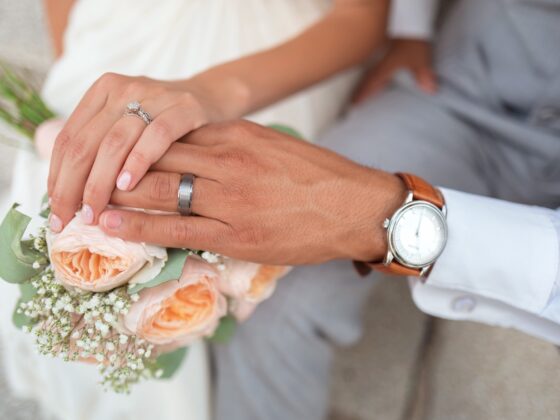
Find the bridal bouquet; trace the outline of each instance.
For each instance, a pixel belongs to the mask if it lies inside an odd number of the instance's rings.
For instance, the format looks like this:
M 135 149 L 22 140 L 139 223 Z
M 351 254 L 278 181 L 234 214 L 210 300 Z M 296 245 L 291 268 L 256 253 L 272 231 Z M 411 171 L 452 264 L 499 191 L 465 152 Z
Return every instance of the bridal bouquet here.
M 201 339 L 224 341 L 231 336 L 237 322 L 248 318 L 259 303 L 271 296 L 278 279 L 288 272 L 288 267 L 267 266 L 239 261 L 208 252 L 188 249 L 168 249 L 143 243 L 134 243 L 108 236 L 98 227 L 83 224 L 79 214 L 59 233 L 52 233 L 46 226 L 49 208 L 44 206 L 40 228 L 32 234 L 25 235 L 32 218 L 18 211 L 17 204 L 11 208 L 0 226 L 0 278 L 19 286 L 21 294 L 13 315 L 13 321 L 16 326 L 34 335 L 38 351 L 42 354 L 72 361 L 97 364 L 102 377 L 102 383 L 117 392 L 129 392 L 131 385 L 145 378 L 169 378 L 177 371 L 186 355 L 189 344 Z M 32 139 L 42 131 L 43 142 L 53 145 L 57 130 L 42 128 L 54 114 L 46 108 L 34 121 L 27 120 L 24 114 L 1 118 L 23 128 Z M 20 80 L 11 75 L 11 80 L 35 105 L 40 98 Z M 26 102 L 16 98 L 15 104 L 21 106 Z M 0 98 L 4 94 L 0 77 Z
M 43 354 L 62 358 L 67 361 L 79 361 L 97 364 L 103 377 L 103 383 L 117 392 L 128 392 L 130 385 L 144 378 L 169 378 L 177 370 L 186 354 L 188 345 L 198 339 L 225 340 L 232 334 L 236 320 L 242 321 L 249 317 L 257 305 L 272 294 L 277 280 L 287 272 L 287 267 L 266 266 L 234 260 L 208 252 L 180 249 L 168 249 L 141 243 L 134 243 L 107 236 L 99 227 L 82 224 L 80 217 L 75 217 L 61 233 L 55 234 L 42 226 L 36 235 L 23 238 L 31 218 L 18 211 L 14 205 L 0 226 L 0 277 L 19 286 L 22 294 L 12 317 L 15 325 L 34 335 L 38 351 Z
M 54 118 L 54 114 L 45 104 L 36 90 L 31 86 L 15 72 L 0 62 L 0 142 L 13 146 L 27 149 L 32 145 L 36 131 L 42 124 Z

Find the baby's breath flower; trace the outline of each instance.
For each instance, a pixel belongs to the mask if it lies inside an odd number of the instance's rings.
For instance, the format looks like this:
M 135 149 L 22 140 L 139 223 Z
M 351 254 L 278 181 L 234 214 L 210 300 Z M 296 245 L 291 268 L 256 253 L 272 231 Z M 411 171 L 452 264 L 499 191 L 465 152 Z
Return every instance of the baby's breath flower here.
M 105 313 L 103 316 L 104 321 L 110 324 L 114 322 L 115 322 L 115 318 L 113 314 L 109 313 Z
M 98 363 L 98 368 L 103 377 L 103 384 L 117 392 L 129 392 L 130 386 L 142 379 L 154 377 L 152 357 L 154 346 L 137 337 L 131 337 L 118 331 L 115 324 L 120 317 L 128 312 L 133 302 L 139 299 L 139 294 L 128 295 L 127 285 L 108 292 L 98 293 L 86 292 L 76 289 L 69 290 L 56 280 L 53 269 L 49 266 L 46 236 L 46 229 L 42 228 L 37 236 L 31 238 L 34 249 L 41 254 L 32 266 L 41 272 L 31 279 L 30 283 L 36 291 L 36 295 L 27 302 L 22 302 L 15 311 L 30 318 L 33 326 L 26 326 L 22 329 L 34 335 L 38 354 L 61 358 L 66 361 L 73 361 L 92 358 Z M 209 253 L 208 258 L 214 258 Z

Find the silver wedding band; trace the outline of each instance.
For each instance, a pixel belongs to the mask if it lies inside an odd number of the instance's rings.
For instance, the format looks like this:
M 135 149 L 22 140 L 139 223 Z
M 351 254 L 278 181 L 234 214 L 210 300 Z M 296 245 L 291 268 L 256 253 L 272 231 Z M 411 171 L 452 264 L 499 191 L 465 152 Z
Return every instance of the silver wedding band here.
M 178 212 L 183 216 L 188 216 L 192 214 L 191 208 L 192 204 L 194 182 L 195 176 L 192 174 L 184 174 L 181 178 L 178 191 Z
M 126 110 L 123 116 L 134 116 L 141 119 L 148 126 L 153 120 L 150 114 L 142 108 L 141 104 L 137 101 L 134 101 L 127 104 Z

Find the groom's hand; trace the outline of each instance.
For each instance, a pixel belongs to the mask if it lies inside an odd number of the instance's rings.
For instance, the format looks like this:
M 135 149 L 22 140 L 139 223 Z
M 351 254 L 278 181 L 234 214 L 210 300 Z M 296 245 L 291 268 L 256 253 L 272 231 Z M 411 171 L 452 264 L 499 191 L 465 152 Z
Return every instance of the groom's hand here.
M 122 210 L 109 210 L 102 214 L 100 226 L 110 235 L 134 241 L 140 241 L 168 246 L 210 250 L 241 259 L 276 264 L 305 264 L 340 258 L 363 260 L 381 259 L 386 251 L 386 241 L 381 222 L 393 213 L 404 200 L 405 188 L 396 176 L 360 166 L 332 152 L 267 128 L 243 121 L 203 127 L 187 136 L 183 143 L 175 143 L 133 192 L 116 191 L 112 198 L 114 204 L 175 212 L 177 207 L 177 191 L 181 173 L 196 174 L 192 207 L 197 216 L 154 215 Z

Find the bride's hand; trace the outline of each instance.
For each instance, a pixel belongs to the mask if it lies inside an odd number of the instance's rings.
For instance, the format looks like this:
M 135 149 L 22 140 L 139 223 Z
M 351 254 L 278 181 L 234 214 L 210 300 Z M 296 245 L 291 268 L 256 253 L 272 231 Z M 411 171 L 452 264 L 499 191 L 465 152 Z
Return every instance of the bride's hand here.
M 187 82 L 164 82 L 142 77 L 130 77 L 114 74 L 105 74 L 93 84 L 70 117 L 64 128 L 57 138 L 52 157 L 48 182 L 48 189 L 52 211 L 50 222 L 52 231 L 60 231 L 72 218 L 83 202 L 81 215 L 88 224 L 96 223 L 99 215 L 105 208 L 116 185 L 119 190 L 128 191 L 133 189 L 151 166 L 161 158 L 173 142 L 209 121 L 209 107 L 202 104 L 199 94 L 195 94 L 196 89 Z M 148 125 L 140 118 L 124 115 L 128 104 L 135 101 L 141 103 L 142 109 L 149 113 L 153 121 Z

